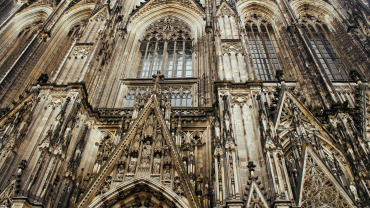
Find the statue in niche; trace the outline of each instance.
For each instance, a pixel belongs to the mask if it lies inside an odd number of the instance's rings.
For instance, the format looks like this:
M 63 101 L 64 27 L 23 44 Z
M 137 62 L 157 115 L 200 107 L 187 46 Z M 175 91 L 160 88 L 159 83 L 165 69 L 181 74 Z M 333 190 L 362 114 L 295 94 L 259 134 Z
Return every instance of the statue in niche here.
M 164 169 L 163 180 L 171 180 L 171 177 L 170 170 L 169 166 L 166 166 L 165 171 Z
M 191 153 L 189 155 L 189 159 L 191 162 L 194 161 L 195 157 L 194 159 L 194 152 L 192 151 L 188 152 Z
M 104 143 L 103 154 L 103 159 L 104 161 L 108 159 L 109 155 L 109 153 L 110 153 L 113 146 L 109 137 L 107 137 Z
M 154 128 L 154 123 L 155 121 L 154 116 L 155 115 L 151 114 L 148 119 L 147 123 L 145 124 L 144 133 L 145 137 L 152 137 L 154 132 L 153 130 Z
M 160 162 L 161 163 L 160 159 L 161 161 L 159 154 L 157 154 L 154 160 L 153 173 L 156 174 L 160 174 L 160 164 L 161 166 Z
M 130 165 L 129 163 L 128 169 L 128 173 L 134 173 L 135 172 L 135 168 L 137 160 L 137 158 L 131 158 Z
M 164 161 L 163 160 L 164 164 L 172 164 L 172 161 L 170 153 L 169 147 L 165 145 L 163 148 L 165 153 L 164 154 L 164 159 L 163 157 Z
M 119 180 L 123 180 L 124 174 L 124 165 L 123 164 L 119 164 L 117 170 L 117 179 Z
M 132 116 L 133 119 L 136 119 L 139 113 L 140 105 L 138 100 L 136 99 L 135 101 L 134 108 Z
M 157 137 L 155 141 L 154 150 L 156 152 L 160 152 L 162 149 L 162 143 L 163 137 L 160 125 L 158 125 L 157 128 Z
M 166 106 L 167 99 L 166 96 L 162 96 L 161 103 L 161 107 L 163 110 Z
M 137 131 L 134 139 L 134 143 L 132 144 L 131 151 L 132 153 L 132 151 L 137 152 L 139 151 L 141 139 L 142 128 L 140 126 Z
M 151 142 L 147 141 L 143 148 L 142 157 L 144 158 L 148 158 L 150 157 L 152 148 L 150 143 Z
M 142 157 L 142 162 L 141 166 L 146 167 L 150 166 L 149 165 L 151 153 L 151 149 L 152 149 L 151 145 L 149 141 L 147 141 L 143 148 Z

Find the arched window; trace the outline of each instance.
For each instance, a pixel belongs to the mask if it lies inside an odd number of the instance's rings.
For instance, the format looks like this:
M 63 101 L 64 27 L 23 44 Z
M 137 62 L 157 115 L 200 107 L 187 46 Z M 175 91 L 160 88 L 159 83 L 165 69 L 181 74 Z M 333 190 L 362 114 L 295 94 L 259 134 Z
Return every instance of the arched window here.
M 255 69 L 257 79 L 262 80 L 273 80 L 276 74 L 275 70 L 280 70 L 278 59 L 278 55 L 279 50 L 277 42 L 272 26 L 267 22 L 263 21 L 256 23 L 253 21 L 248 21 L 246 26 L 246 30 L 248 38 L 248 42 L 250 47 L 252 57 L 253 65 Z
M 339 57 L 334 50 L 329 36 L 330 32 L 326 26 L 322 24 L 304 24 L 304 28 L 314 51 L 320 63 L 324 69 L 330 80 L 334 81 L 335 80 L 343 80 L 343 77 L 348 78 L 348 75 L 343 64 L 342 63 Z
M 130 92 L 129 90 L 127 97 L 126 96 L 125 108 L 132 107 L 134 106 L 135 98 L 135 91 L 131 90 Z
M 14 62 L 24 49 L 30 42 L 34 37 L 36 35 L 39 28 L 42 24 L 44 22 L 40 20 L 38 21 L 33 23 L 28 26 L 19 32 L 19 33 L 16 38 L 12 42 L 8 44 L 3 44 L 6 42 L 0 42 L 0 73 L 5 73 L 4 70 L 6 70 L 10 67 L 11 67 Z
M 168 16 L 161 19 L 152 24 L 147 30 L 141 43 L 138 55 L 137 73 L 136 78 L 151 78 L 157 71 L 161 71 L 168 78 L 175 77 L 173 78 L 188 77 L 192 77 L 192 44 L 190 30 L 187 24 L 180 20 L 172 16 Z
M 85 19 L 78 24 L 70 28 L 70 29 L 66 35 L 60 37 L 59 42 L 57 46 L 57 49 L 51 52 L 50 61 L 48 62 L 47 69 L 51 72 L 56 71 L 57 68 L 61 62 L 64 56 L 63 55 L 67 52 L 71 45 L 74 39 L 78 37 L 83 23 Z M 69 82 L 71 81 L 70 77 L 66 73 L 62 76 L 66 76 L 59 80 L 61 81 L 65 81 Z M 76 66 L 72 66 L 70 67 L 73 71 L 77 70 L 77 64 Z

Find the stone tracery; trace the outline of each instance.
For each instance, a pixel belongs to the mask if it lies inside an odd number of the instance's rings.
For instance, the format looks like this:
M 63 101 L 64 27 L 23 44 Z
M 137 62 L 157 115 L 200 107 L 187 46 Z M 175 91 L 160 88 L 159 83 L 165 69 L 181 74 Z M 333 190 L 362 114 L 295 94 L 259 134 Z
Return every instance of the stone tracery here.
M 342 195 L 336 186 L 323 172 L 317 164 L 310 155 L 307 157 L 306 170 L 303 186 L 302 201 L 302 206 L 307 207 L 321 207 L 325 206 L 330 207 L 351 207 L 346 200 Z
M 342 207 L 365 206 L 370 199 L 369 118 L 368 68 L 368 19 L 364 9 L 353 2 L 295 1 L 242 0 L 210 1 L 199 0 L 97 1 L 84 1 L 28 2 L 16 9 L 13 17 L 0 12 L 0 26 L 2 55 L 15 36 L 25 45 L 9 52 L 9 64 L 1 65 L 0 84 L 0 147 L 0 206 L 89 207 L 248 207 L 333 206 Z M 153 88 L 152 75 L 156 76 Z M 345 78 L 346 83 L 336 82 Z M 307 162 L 301 161 L 308 154 Z

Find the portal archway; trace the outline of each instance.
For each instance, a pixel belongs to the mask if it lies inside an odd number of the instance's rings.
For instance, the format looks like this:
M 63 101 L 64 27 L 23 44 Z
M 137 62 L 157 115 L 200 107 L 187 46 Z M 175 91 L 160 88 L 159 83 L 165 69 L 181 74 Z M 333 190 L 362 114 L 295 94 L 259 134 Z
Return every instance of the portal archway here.
M 124 182 L 109 191 L 105 192 L 105 194 L 103 189 L 103 193 L 94 199 L 94 200 L 88 207 L 92 207 L 96 208 L 103 207 L 111 207 L 115 208 L 122 207 L 160 207 L 171 208 L 169 207 L 187 208 L 189 207 L 185 196 L 182 198 L 159 182 L 145 177 L 139 178 Z

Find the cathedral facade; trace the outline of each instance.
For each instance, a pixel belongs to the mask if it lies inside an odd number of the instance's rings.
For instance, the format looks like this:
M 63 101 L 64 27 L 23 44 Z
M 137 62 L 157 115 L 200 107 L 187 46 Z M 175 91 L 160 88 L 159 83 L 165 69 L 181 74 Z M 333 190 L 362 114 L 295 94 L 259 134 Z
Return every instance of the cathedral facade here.
M 25 0 L 0 0 L 0 207 L 25 208 L 78 208 L 93 207 L 133 208 L 146 207 L 217 208 L 370 207 L 370 36 L 370 1 L 366 0 Z

